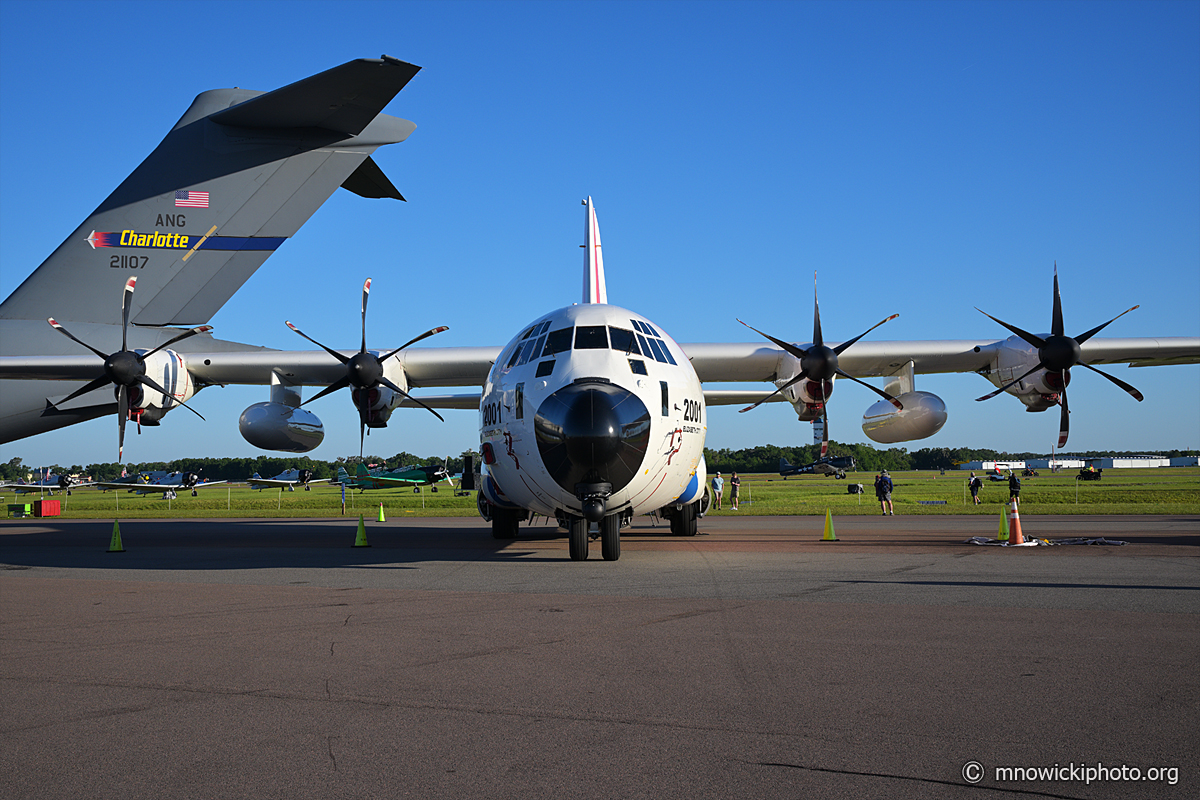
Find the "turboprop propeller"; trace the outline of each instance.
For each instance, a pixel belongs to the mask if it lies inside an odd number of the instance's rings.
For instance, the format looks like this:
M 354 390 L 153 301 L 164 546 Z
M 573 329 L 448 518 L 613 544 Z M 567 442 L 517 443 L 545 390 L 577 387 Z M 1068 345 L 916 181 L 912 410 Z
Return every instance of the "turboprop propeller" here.
M 824 344 L 814 274 L 814 329 L 812 343 L 808 348 L 802 348 L 769 335 L 738 319 L 739 322 L 759 334 L 800 360 L 801 369 L 799 373 L 782 386 L 756 403 L 739 411 L 743 413 L 753 409 L 802 380 L 808 380 L 818 384 L 821 399 L 823 428 L 821 448 L 821 457 L 825 457 L 828 449 L 829 431 L 825 382 L 838 375 L 865 386 L 893 404 L 899 410 L 903 409 L 902 404 L 892 395 L 848 374 L 838 366 L 838 357 L 861 338 L 883 324 L 900 316 L 894 313 L 858 336 L 831 348 Z
M 311 402 L 348 386 L 358 389 L 369 389 L 384 386 L 434 414 L 438 419 L 444 421 L 443 417 L 434 410 L 407 393 L 384 375 L 383 362 L 415 343 L 435 334 L 448 330 L 448 326 L 434 327 L 381 357 L 367 351 L 366 342 L 366 320 L 367 304 L 372 280 L 368 278 L 364 283 L 362 297 L 362 338 L 360 350 L 357 354 L 348 357 L 307 336 L 289 321 L 285 321 L 286 325 L 295 332 L 332 355 L 347 367 L 346 375 L 300 405 Z M 366 410 L 360 407 L 360 457 L 362 452 L 366 424 Z
M 1038 364 L 1016 379 L 977 400 L 982 401 L 995 397 L 1040 369 L 1045 369 L 1049 375 L 1057 376 L 1053 383 L 1062 384 L 1059 393 L 1061 409 L 1058 449 L 1066 444 L 1069 431 L 1069 413 L 1066 389 L 1069 378 L 1069 369 L 1077 364 L 1103 376 L 1140 402 L 1145 398 L 1136 388 L 1082 361 L 1081 345 L 1120 317 L 1140 307 L 1136 305 L 1106 322 L 1074 338 L 1065 335 L 1056 263 L 1055 262 L 1053 286 L 1053 311 L 1051 335 L 1045 338 L 1037 336 L 1000 320 L 977 308 L 982 313 L 1038 349 Z
M 75 337 L 53 318 L 48 319 L 49 324 L 65 336 L 93 352 L 103 360 L 103 374 L 69 395 L 58 403 L 64 403 L 84 394 L 109 384 L 117 385 L 118 418 L 119 422 L 119 463 L 123 458 L 123 443 L 130 402 L 130 391 L 140 385 L 147 386 L 194 413 L 203 420 L 203 416 L 174 396 L 146 375 L 145 361 L 148 357 L 173 344 L 195 335 L 211 331 L 212 327 L 207 325 L 195 327 L 144 353 L 129 350 L 127 346 L 127 335 L 133 295 L 138 278 L 132 276 L 125 284 L 122 297 L 122 337 L 121 350 L 108 355 Z

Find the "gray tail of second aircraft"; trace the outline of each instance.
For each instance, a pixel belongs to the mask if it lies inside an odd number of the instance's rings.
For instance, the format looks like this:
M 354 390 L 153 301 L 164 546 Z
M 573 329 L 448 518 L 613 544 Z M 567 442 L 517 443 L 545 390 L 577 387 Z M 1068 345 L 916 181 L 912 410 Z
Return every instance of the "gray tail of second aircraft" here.
M 0 305 L 0 319 L 56 319 L 76 322 L 117 323 L 116 304 L 97 300 L 120 297 L 121 286 L 131 275 L 139 278 L 130 321 L 150 326 L 205 324 L 270 255 L 292 236 L 339 186 L 365 197 L 404 199 L 369 155 L 380 146 L 405 141 L 416 125 L 380 112 L 421 68 L 386 56 L 352 61 L 271 92 L 225 89 L 203 92 L 148 158 Z

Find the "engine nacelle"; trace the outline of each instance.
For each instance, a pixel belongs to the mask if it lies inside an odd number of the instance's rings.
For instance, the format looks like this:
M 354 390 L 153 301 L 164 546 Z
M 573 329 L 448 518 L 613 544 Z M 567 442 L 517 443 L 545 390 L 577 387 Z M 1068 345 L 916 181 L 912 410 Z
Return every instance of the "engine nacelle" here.
M 167 412 L 194 396 L 196 388 L 181 356 L 172 350 L 161 350 L 145 359 L 146 376 L 168 391 L 170 396 L 166 397 L 157 391 L 141 385 L 130 388 L 129 402 L 130 416 L 142 425 L 157 426 Z M 148 350 L 142 349 L 134 352 L 145 354 Z
M 1018 337 L 1010 337 L 994 348 L 995 354 L 989 367 L 979 373 L 998 388 L 1025 374 L 1039 363 L 1038 350 Z M 1065 373 L 1065 384 L 1062 374 L 1039 369 L 1008 388 L 1005 392 L 1018 398 L 1026 407 L 1026 411 L 1037 412 L 1044 411 L 1059 405 L 1061 392 L 1071 379 L 1070 370 Z
M 323 425 L 317 416 L 304 409 L 277 402 L 263 402 L 252 405 L 243 411 L 239 420 L 239 430 L 246 441 L 261 449 L 288 452 L 308 452 L 320 445 L 324 436 Z
M 392 390 L 382 385 L 373 388 L 352 390 L 352 401 L 360 413 L 360 418 L 368 428 L 385 428 L 394 408 L 402 398 Z
M 360 418 L 367 428 L 385 428 L 393 410 L 403 402 L 402 395 L 383 385 L 378 385 L 368 389 L 353 389 L 351 394 L 353 403 L 360 413 Z M 395 385 L 405 391 L 409 389 L 406 374 L 396 359 L 388 359 L 383 365 L 384 375 Z M 379 357 L 380 352 L 370 351 Z
M 863 416 L 862 427 L 865 434 L 875 442 L 887 444 L 926 438 L 935 434 L 943 427 L 947 419 L 946 407 L 941 398 L 929 392 L 912 391 L 896 397 L 904 407 L 898 411 L 890 401 L 882 400 L 869 407 Z
M 802 380 L 787 389 L 782 393 L 793 406 L 800 421 L 812 421 L 821 419 L 823 407 L 833 392 L 835 377 L 824 381 Z M 790 377 L 776 381 L 778 387 L 786 384 Z M 799 364 L 797 359 L 797 370 Z

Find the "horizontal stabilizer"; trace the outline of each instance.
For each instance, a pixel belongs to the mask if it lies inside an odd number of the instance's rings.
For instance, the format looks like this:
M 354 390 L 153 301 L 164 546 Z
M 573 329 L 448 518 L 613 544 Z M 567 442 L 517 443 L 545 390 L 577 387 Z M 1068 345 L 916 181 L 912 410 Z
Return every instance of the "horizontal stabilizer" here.
M 372 158 L 368 157 L 359 166 L 342 184 L 342 187 L 362 197 L 373 199 L 392 199 L 405 200 Z
M 321 128 L 349 135 L 359 135 L 421 68 L 417 66 L 385 56 L 380 59 L 358 59 L 253 98 L 211 115 L 210 119 L 221 124 L 247 128 Z

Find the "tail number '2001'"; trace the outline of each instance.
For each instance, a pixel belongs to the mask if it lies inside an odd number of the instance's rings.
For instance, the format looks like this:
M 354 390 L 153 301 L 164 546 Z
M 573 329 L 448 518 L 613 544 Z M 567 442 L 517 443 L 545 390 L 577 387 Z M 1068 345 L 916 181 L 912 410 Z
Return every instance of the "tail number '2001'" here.
M 697 400 L 684 399 L 684 422 L 696 422 L 698 423 L 702 421 L 702 406 Z

